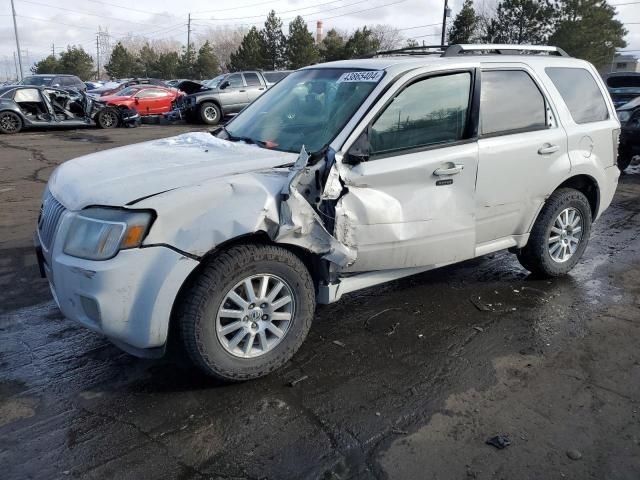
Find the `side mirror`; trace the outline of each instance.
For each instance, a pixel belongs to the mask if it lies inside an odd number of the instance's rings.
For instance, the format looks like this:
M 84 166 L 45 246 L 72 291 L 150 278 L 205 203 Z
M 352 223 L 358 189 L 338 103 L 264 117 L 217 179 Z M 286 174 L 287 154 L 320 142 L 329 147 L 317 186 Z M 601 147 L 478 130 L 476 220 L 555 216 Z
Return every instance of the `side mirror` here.
M 365 162 L 369 160 L 370 152 L 371 149 L 369 141 L 369 135 L 368 128 L 360 134 L 360 135 L 352 145 L 343 159 L 343 163 L 350 165 L 356 165 L 362 162 Z
M 220 84 L 219 89 L 223 90 L 230 86 L 230 82 L 226 80 Z
M 138 97 L 134 97 L 134 100 L 135 104 L 139 104 L 139 100 Z
M 60 84 L 58 83 L 56 83 L 52 85 L 52 87 L 57 88 L 61 87 L 60 86 Z

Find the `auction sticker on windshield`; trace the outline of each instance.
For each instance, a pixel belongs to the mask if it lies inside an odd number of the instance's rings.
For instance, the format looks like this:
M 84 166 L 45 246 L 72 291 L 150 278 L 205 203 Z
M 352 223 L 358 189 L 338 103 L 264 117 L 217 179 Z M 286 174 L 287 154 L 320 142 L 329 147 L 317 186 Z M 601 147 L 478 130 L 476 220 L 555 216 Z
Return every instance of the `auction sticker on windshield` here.
M 351 72 L 343 73 L 337 81 L 337 83 L 354 82 L 378 82 L 382 77 L 384 73 L 383 71 L 359 71 L 355 72 Z

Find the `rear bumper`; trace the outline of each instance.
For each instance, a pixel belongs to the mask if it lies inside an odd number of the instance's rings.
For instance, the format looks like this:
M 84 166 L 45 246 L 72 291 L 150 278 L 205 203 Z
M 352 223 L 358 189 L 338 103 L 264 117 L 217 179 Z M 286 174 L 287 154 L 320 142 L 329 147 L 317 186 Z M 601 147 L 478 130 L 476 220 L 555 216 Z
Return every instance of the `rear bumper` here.
M 604 169 L 605 177 L 605 182 L 600 185 L 600 200 L 598 210 L 596 217 L 597 218 L 609 207 L 611 203 L 617 188 L 620 171 L 616 165 Z

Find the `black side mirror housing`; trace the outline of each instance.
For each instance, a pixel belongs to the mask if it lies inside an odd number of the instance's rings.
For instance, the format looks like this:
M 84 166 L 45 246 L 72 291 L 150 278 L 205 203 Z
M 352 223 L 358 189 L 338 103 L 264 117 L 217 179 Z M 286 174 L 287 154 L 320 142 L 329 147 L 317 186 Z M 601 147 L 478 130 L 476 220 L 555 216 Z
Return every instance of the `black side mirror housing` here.
M 223 90 L 230 86 L 230 82 L 226 80 L 220 84 L 219 89 Z
M 343 160 L 343 163 L 350 165 L 356 165 L 360 163 L 368 161 L 369 159 L 371 147 L 370 146 L 368 128 L 360 134 L 360 135 L 352 145 Z

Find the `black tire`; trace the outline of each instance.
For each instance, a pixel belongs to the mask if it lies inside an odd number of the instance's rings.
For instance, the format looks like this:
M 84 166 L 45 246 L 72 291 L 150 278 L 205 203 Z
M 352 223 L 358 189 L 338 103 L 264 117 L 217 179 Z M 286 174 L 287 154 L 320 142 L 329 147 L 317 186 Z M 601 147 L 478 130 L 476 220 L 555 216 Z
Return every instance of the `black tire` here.
M 23 126 L 23 122 L 20 116 L 13 112 L 9 111 L 0 112 L 0 132 L 4 134 L 14 134 L 20 132 Z
M 588 244 L 592 222 L 592 216 L 591 207 L 585 195 L 579 191 L 569 188 L 561 188 L 552 193 L 545 203 L 532 229 L 527 245 L 518 252 L 517 256 L 521 265 L 532 273 L 544 277 L 553 277 L 565 275 L 578 263 Z M 551 230 L 558 216 L 564 210 L 571 207 L 578 210 L 582 218 L 582 227 L 580 240 L 574 254 L 565 261 L 561 263 L 552 258 L 549 249 Z
M 630 151 L 626 148 L 622 147 L 619 151 L 617 161 L 618 168 L 622 172 L 629 166 L 633 157 Z
M 183 291 L 176 310 L 176 316 L 184 346 L 191 360 L 206 373 L 224 381 L 243 381 L 264 376 L 285 364 L 295 353 L 304 341 L 310 328 L 315 310 L 315 290 L 311 275 L 302 261 L 290 251 L 277 246 L 248 244 L 235 246 L 219 254 L 206 263 L 197 275 Z M 261 274 L 276 275 L 291 287 L 295 303 L 295 310 L 287 331 L 278 344 L 265 353 L 253 358 L 242 358 L 231 354 L 222 344 L 216 332 L 216 319 L 218 310 L 230 290 L 245 278 Z
M 206 124 L 211 125 L 216 125 L 220 122 L 222 118 L 222 114 L 220 108 L 215 103 L 211 102 L 203 102 L 199 107 L 199 116 L 201 121 Z
M 119 125 L 120 121 L 120 117 L 117 111 L 113 108 L 104 108 L 97 114 L 96 119 L 96 123 L 98 127 L 104 129 L 115 128 Z

